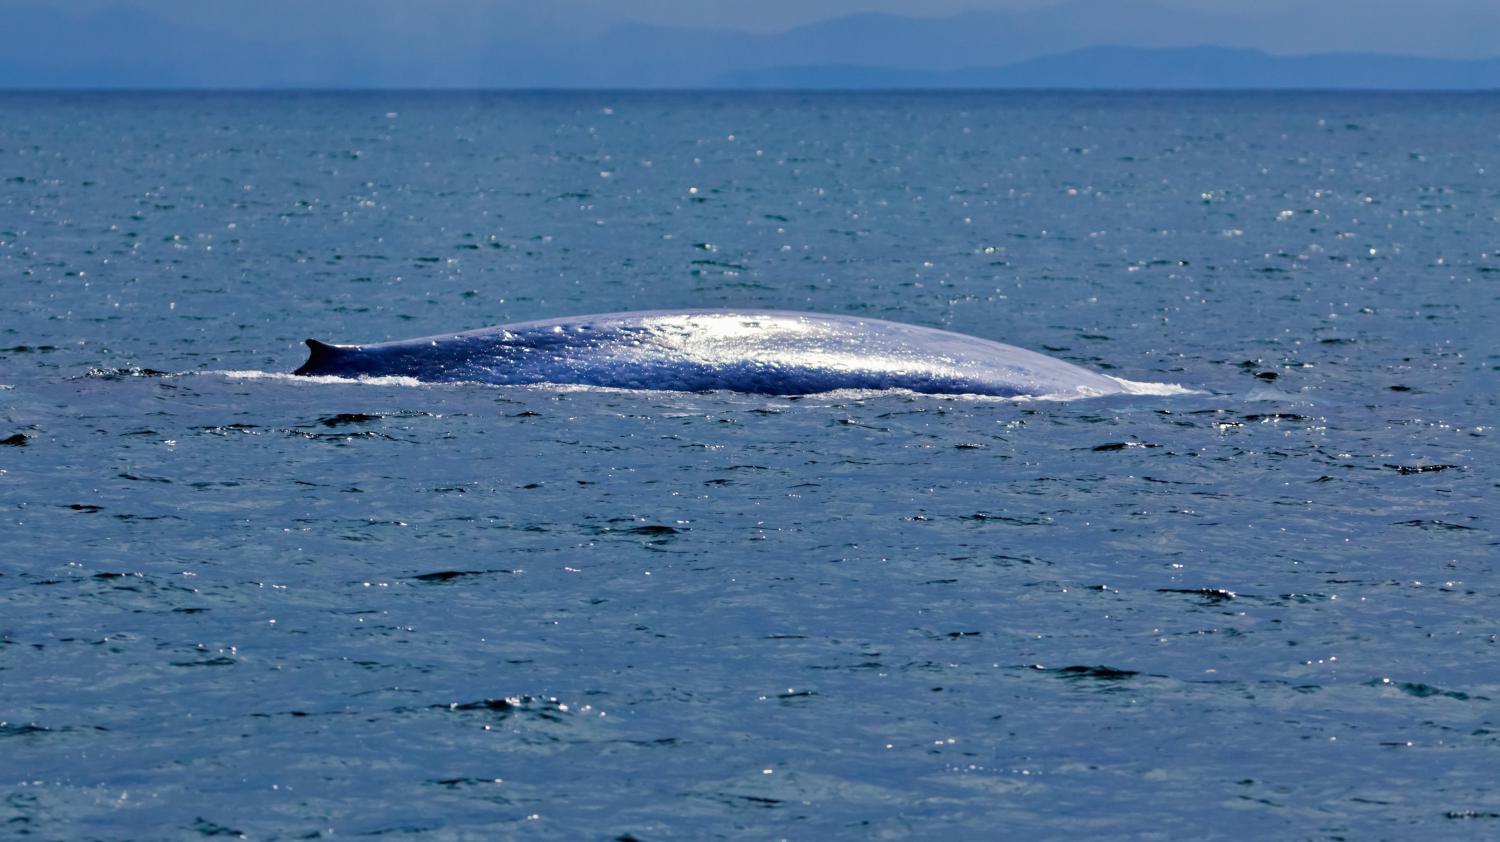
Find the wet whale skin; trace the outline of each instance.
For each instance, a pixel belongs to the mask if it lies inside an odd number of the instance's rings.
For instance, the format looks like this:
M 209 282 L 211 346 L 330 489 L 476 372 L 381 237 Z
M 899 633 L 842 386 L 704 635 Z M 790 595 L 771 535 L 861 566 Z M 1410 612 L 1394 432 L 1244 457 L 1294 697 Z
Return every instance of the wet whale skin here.
M 985 339 L 916 325 L 866 318 L 771 310 L 684 310 L 616 313 L 523 322 L 446 335 L 364 345 L 331 345 L 309 339 L 310 357 L 295 374 L 349 377 L 396 376 L 432 382 L 473 381 L 504 385 L 551 383 L 634 389 L 693 391 L 725 390 L 776 395 L 800 395 L 847 389 L 868 390 L 904 389 L 922 393 L 1021 396 L 1083 397 L 1124 392 L 1121 381 L 1039 353 Z

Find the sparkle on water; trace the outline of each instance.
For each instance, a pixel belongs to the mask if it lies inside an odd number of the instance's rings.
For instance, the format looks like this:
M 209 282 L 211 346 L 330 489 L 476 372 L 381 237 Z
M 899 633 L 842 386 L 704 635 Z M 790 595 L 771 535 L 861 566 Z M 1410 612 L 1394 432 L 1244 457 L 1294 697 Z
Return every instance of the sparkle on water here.
M 0 359 L 0 828 L 17 838 L 901 838 L 1481 838 L 1500 830 L 1496 513 L 1497 241 L 1494 95 L 490 95 L 259 94 L 0 96 L 0 269 L 7 295 Z M 302 339 L 388 341 L 577 313 L 742 306 L 895 320 L 999 340 L 1114 376 L 1199 390 L 1052 402 L 849 391 L 800 397 L 288 376 L 304 357 Z

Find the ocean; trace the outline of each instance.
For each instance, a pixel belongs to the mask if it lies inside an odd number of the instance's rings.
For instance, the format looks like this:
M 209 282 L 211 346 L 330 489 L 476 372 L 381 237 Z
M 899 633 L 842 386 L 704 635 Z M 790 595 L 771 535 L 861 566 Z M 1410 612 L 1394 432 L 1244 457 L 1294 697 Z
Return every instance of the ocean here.
M 1477 838 L 1500 833 L 1500 555 L 1496 549 L 1500 390 L 1500 147 L 1494 94 L 601 93 L 10 93 L 0 101 L 0 836 L 32 839 L 306 838 L 487 839 Z M 1000 340 L 1128 380 L 1181 385 L 1193 393 L 1046 401 L 846 391 L 804 397 L 291 377 L 308 339 L 370 343 L 578 313 L 713 307 L 777 308 L 896 320 Z

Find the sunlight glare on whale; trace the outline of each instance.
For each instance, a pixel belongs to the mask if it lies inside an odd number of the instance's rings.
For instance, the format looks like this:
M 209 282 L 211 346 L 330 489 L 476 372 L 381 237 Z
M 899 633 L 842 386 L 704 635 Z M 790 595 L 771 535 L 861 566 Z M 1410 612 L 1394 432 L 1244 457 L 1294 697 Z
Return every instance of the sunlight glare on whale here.
M 1115 394 L 1172 394 L 1188 391 L 1175 386 L 1129 382 L 1010 345 L 948 331 L 876 319 L 783 311 L 739 310 L 688 310 L 615 313 L 524 322 L 447 335 L 362 345 L 332 345 L 309 339 L 310 357 L 294 374 L 357 378 L 404 377 L 424 382 L 473 381 L 500 385 L 553 384 L 651 390 L 702 391 L 722 390 L 773 395 L 802 395 L 844 390 L 906 390 L 919 393 L 1069 399 Z

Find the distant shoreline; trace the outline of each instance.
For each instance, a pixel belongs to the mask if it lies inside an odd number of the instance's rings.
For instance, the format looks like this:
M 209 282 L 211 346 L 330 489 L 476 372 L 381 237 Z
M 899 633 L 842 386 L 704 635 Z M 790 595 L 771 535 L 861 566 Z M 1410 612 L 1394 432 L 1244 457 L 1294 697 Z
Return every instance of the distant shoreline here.
M 981 87 L 796 88 L 744 87 L 655 88 L 641 87 L 340 87 L 44 87 L 0 86 L 0 96 L 21 95 L 187 95 L 210 94 L 237 95 L 275 95 L 286 94 L 321 95 L 568 95 L 655 96 L 749 95 L 756 96 L 806 95 L 819 96 L 940 95 L 1092 95 L 1128 97 L 1166 95 L 1212 97 L 1222 95 L 1253 96 L 1324 95 L 1382 96 L 1464 95 L 1483 96 L 1500 94 L 1500 86 L 1480 88 L 1250 88 L 1191 88 Z

